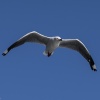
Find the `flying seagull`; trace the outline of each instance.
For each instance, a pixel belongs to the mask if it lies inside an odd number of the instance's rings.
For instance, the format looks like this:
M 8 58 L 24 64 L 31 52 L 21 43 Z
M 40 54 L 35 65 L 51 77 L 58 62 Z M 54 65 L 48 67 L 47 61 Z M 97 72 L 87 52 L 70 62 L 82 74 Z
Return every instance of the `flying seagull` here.
M 46 45 L 46 48 L 44 52 L 42 53 L 45 55 L 49 57 L 53 54 L 54 50 L 59 47 L 69 48 L 77 51 L 89 62 L 90 66 L 93 71 L 97 71 L 96 66 L 88 50 L 82 42 L 78 39 L 62 39 L 62 38 L 58 36 L 52 37 L 48 37 L 41 34 L 35 31 L 31 31 L 33 32 L 30 32 L 25 35 L 18 40 L 14 43 L 8 48 L 4 51 L 2 55 L 5 56 L 10 50 L 23 44 L 27 42 L 33 42 L 43 44 L 45 47 Z

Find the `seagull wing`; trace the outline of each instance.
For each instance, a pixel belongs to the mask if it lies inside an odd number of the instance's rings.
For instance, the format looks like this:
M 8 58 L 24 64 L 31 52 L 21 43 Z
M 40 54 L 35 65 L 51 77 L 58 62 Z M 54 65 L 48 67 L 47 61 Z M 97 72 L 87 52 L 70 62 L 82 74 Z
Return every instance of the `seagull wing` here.
M 48 43 L 49 37 L 43 35 L 38 33 L 39 32 L 34 31 L 29 33 L 28 33 L 22 37 L 14 43 L 7 49 L 6 49 L 2 55 L 5 56 L 10 50 L 23 44 L 27 42 L 32 42 L 39 43 L 45 45 Z
M 62 47 L 64 47 L 72 49 L 77 51 L 88 61 L 90 65 L 92 70 L 97 71 L 96 67 L 92 58 L 88 50 L 85 46 L 80 40 L 76 39 L 62 39 L 62 40 L 59 46 Z

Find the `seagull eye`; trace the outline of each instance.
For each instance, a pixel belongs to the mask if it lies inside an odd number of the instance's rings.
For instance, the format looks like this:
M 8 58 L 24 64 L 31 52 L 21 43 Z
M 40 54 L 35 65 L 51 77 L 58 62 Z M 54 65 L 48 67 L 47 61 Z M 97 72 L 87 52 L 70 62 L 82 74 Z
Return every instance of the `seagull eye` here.
M 54 38 L 54 40 L 58 40 L 58 38 Z

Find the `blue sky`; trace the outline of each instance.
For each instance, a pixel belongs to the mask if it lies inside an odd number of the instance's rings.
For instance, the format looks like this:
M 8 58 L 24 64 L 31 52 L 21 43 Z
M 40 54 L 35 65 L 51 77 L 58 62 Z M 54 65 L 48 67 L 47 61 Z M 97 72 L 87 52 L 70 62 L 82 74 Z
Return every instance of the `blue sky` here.
M 44 47 L 38 44 L 27 43 L 17 48 L 12 50 L 6 57 L 0 56 L 1 61 L 0 72 L 0 100 L 68 100 L 100 100 L 100 60 L 99 62 L 100 54 L 100 49 L 99 45 L 100 41 L 100 0 L 15 0 L 17 1 L 11 0 L 0 0 L 0 37 L 1 41 L 0 44 L 1 48 L 0 51 L 1 53 L 14 42 L 22 36 L 27 33 L 31 31 L 36 31 L 47 36 L 54 36 L 58 35 L 63 38 L 77 38 L 81 40 L 86 46 L 90 52 L 96 64 L 98 71 L 94 72 L 91 70 L 89 65 L 85 59 L 78 53 L 72 50 L 60 48 L 57 49 L 52 56 L 48 58 L 43 55 Z

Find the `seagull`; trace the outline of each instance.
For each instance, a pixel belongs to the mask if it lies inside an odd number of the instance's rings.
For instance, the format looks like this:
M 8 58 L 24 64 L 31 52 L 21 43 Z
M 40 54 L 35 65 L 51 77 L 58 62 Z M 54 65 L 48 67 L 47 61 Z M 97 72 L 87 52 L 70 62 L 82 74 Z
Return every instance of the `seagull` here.
M 42 44 L 46 47 L 44 52 L 43 53 L 44 55 L 50 57 L 53 53 L 56 48 L 61 47 L 68 48 L 74 50 L 78 52 L 89 62 L 90 66 L 93 71 L 97 71 L 96 66 L 88 50 L 84 44 L 78 39 L 62 39 L 62 38 L 58 36 L 52 37 L 48 37 L 41 34 L 35 31 L 31 31 L 33 32 L 30 32 L 25 35 L 15 42 L 2 53 L 3 56 L 5 56 L 10 50 L 23 44 L 27 42 L 32 42 Z

